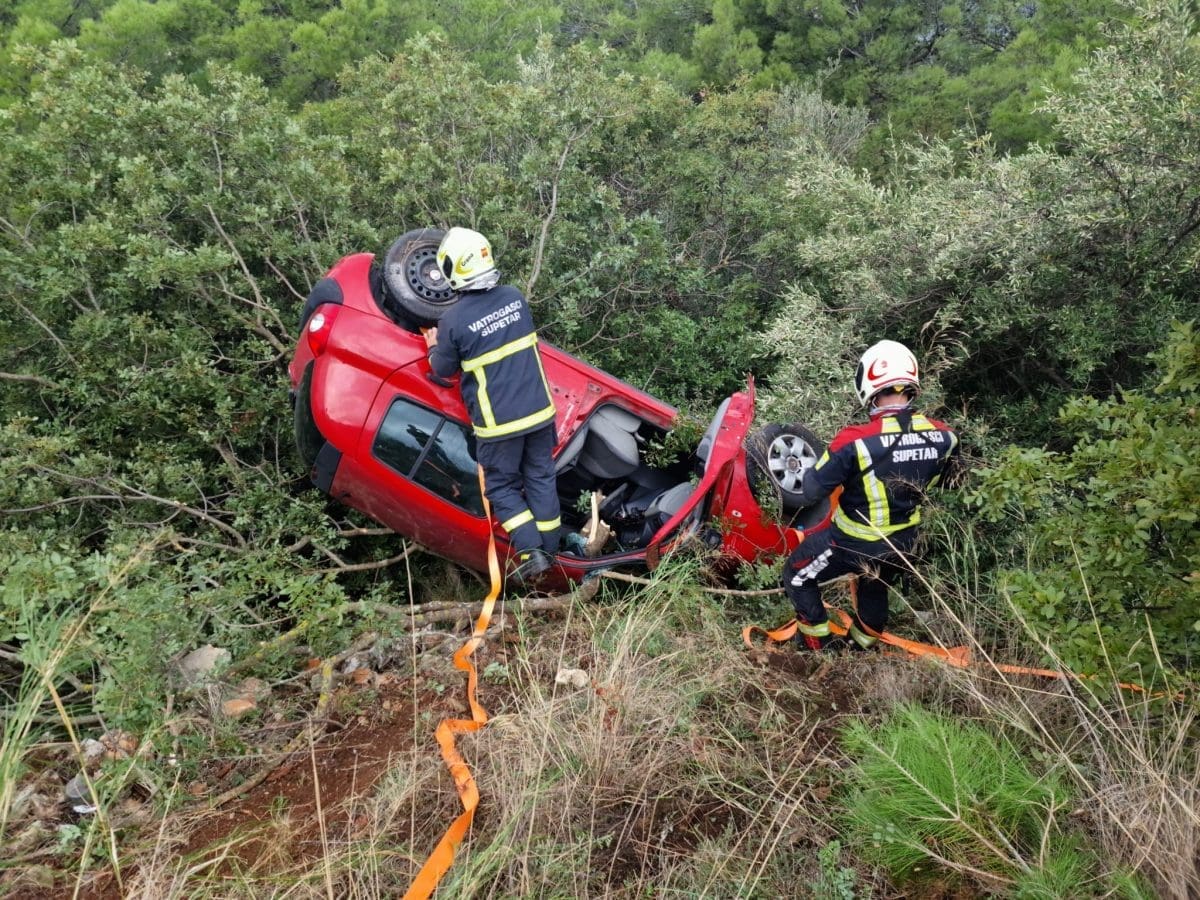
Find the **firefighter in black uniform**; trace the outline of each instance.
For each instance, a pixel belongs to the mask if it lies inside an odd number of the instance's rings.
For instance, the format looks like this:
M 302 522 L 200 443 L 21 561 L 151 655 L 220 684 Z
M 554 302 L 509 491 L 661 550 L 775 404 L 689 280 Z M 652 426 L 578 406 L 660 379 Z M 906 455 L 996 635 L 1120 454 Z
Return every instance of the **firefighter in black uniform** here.
M 905 571 L 905 555 L 916 544 L 925 490 L 940 480 L 957 455 L 958 438 L 948 425 L 915 412 L 912 407 L 919 388 L 917 360 L 903 344 L 884 339 L 863 354 L 855 374 L 856 393 L 871 417 L 867 424 L 849 426 L 838 433 L 817 463 L 803 475 L 802 490 L 805 502 L 818 503 L 840 486 L 842 490 L 831 526 L 805 533 L 800 546 L 790 555 L 783 572 L 783 586 L 794 607 L 799 625 L 798 644 L 811 649 L 848 647 L 866 649 L 875 644 L 888 618 L 888 589 Z M 857 605 L 847 641 L 833 637 L 821 596 L 821 584 L 848 575 L 858 575 Z
M 460 388 L 475 431 L 477 460 L 484 470 L 485 492 L 493 510 L 511 541 L 518 565 L 512 577 L 519 582 L 529 582 L 550 567 L 559 542 L 560 509 L 553 456 L 555 408 L 538 351 L 538 341 L 526 299 L 516 287 L 499 284 L 500 275 L 495 266 L 491 246 L 482 234 L 457 226 L 446 233 L 437 250 L 437 261 L 452 287 L 463 295 L 425 335 L 432 370 L 443 378 L 462 372 Z

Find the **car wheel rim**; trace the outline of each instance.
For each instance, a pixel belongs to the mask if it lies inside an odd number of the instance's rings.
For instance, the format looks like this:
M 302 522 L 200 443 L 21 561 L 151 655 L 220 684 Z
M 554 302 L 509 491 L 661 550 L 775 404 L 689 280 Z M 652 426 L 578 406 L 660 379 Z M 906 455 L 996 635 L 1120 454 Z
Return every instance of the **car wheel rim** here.
M 785 434 L 777 437 L 772 441 L 768 449 L 767 460 L 769 470 L 773 479 L 783 491 L 797 494 L 800 490 L 804 472 L 815 465 L 817 460 L 815 451 L 806 441 L 795 435 Z
M 437 264 L 435 248 L 429 247 L 416 250 L 406 260 L 404 266 L 404 277 L 413 292 L 426 301 L 437 304 L 453 300 L 457 297 Z

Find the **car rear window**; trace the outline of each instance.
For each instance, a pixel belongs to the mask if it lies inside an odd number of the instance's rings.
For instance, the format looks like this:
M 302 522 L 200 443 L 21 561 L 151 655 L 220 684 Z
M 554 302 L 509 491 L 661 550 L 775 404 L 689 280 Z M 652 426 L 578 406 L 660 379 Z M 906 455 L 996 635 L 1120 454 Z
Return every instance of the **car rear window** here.
M 479 516 L 484 513 L 477 472 L 474 437 L 469 427 L 398 396 L 392 403 L 374 440 L 373 452 L 377 458 L 400 474 L 462 509 Z

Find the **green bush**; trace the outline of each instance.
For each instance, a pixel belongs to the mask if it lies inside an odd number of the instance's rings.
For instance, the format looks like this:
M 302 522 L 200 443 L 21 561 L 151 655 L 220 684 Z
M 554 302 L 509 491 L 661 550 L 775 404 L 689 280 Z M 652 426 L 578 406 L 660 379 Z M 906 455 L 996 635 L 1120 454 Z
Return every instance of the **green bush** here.
M 1157 671 L 1160 659 L 1179 671 L 1196 671 L 1200 640 L 1200 452 L 1200 338 L 1191 325 L 1175 325 L 1166 348 L 1156 356 L 1162 378 L 1153 390 L 1124 392 L 1106 400 L 1080 398 L 1067 403 L 1058 419 L 1076 440 L 1068 452 L 1013 448 L 983 475 L 971 498 L 985 518 L 996 523 L 1022 521 L 1030 555 L 1021 567 L 1001 570 L 998 580 L 1039 638 L 1050 644 L 1068 666 L 1084 674 L 1113 670 L 1122 677 L 1137 677 L 1139 668 Z
M 478 226 L 492 236 L 507 276 L 527 290 L 546 337 L 671 400 L 709 400 L 742 385 L 767 304 L 758 286 L 780 286 L 787 269 L 751 278 L 757 260 L 773 251 L 772 224 L 791 220 L 775 200 L 785 175 L 769 161 L 820 124 L 801 96 L 754 90 L 695 103 L 658 80 L 606 74 L 604 50 L 556 51 L 547 42 L 521 66 L 519 81 L 498 83 L 435 39 L 413 41 L 392 61 L 372 59 L 344 73 L 338 100 L 297 113 L 272 96 L 261 80 L 213 65 L 196 81 L 100 62 L 69 41 L 18 54 L 29 91 L 0 114 L 0 334 L 0 516 L 0 557 L 29 602 L 57 615 L 62 589 L 84 610 L 104 584 L 87 573 L 96 559 L 122 560 L 150 539 L 147 565 L 122 586 L 120 607 L 99 617 L 68 671 L 99 685 L 89 699 L 116 724 L 142 724 L 162 706 L 171 655 L 208 641 L 240 654 L 303 619 L 339 624 L 335 610 L 348 599 L 408 598 L 408 579 L 390 580 L 385 561 L 397 555 L 397 540 L 364 536 L 344 508 L 333 519 L 293 458 L 286 369 L 303 295 L 346 251 L 379 251 L 407 228 L 456 222 Z M 49 547 L 78 574 L 53 580 L 43 570 Z M 672 344 L 689 349 L 685 365 L 662 354 Z M 9 631 L 10 604 L 0 604 L 0 630 Z
M 1195 98 L 1200 90 L 1200 48 L 1185 4 L 1147 3 L 1129 27 L 1113 27 L 1113 43 L 1076 74 L 1070 91 L 1051 94 L 1042 106 L 1067 150 L 1031 149 L 1020 156 L 1003 155 L 989 139 L 967 134 L 915 150 L 880 183 L 848 162 L 815 152 L 797 161 L 789 184 L 796 220 L 804 224 L 785 260 L 793 268 L 797 288 L 784 296 L 764 342 L 786 360 L 775 381 L 784 392 L 806 391 L 805 402 L 820 410 L 830 403 L 821 394 L 830 372 L 850 372 L 862 347 L 884 336 L 911 343 L 923 362 L 922 379 L 936 381 L 951 407 L 986 417 L 1011 440 L 1041 444 L 1053 430 L 1052 415 L 1069 396 L 1137 386 L 1146 375 L 1146 355 L 1164 343 L 1170 321 L 1193 316 L 1200 259 L 1199 130 L 1195 126 Z M 851 343 L 834 356 L 840 335 Z

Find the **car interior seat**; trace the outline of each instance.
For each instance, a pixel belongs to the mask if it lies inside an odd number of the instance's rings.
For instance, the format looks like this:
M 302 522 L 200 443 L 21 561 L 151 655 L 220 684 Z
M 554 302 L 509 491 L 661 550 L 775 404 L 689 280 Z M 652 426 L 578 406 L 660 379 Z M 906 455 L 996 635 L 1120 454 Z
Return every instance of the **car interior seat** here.
M 588 426 L 585 422 L 576 432 L 564 447 L 556 459 L 555 464 L 556 474 L 561 474 L 575 465 L 581 452 L 588 433 Z
M 642 421 L 632 414 L 614 406 L 603 406 L 590 417 L 587 424 L 587 432 L 578 456 L 578 465 L 597 478 L 603 480 L 625 478 L 639 468 L 640 461 L 638 442 L 635 435 Z M 565 451 L 560 456 L 560 463 L 566 455 Z
M 643 544 L 648 543 L 659 529 L 684 506 L 694 491 L 695 487 L 691 482 L 683 482 L 659 494 L 646 509 L 642 539 Z

